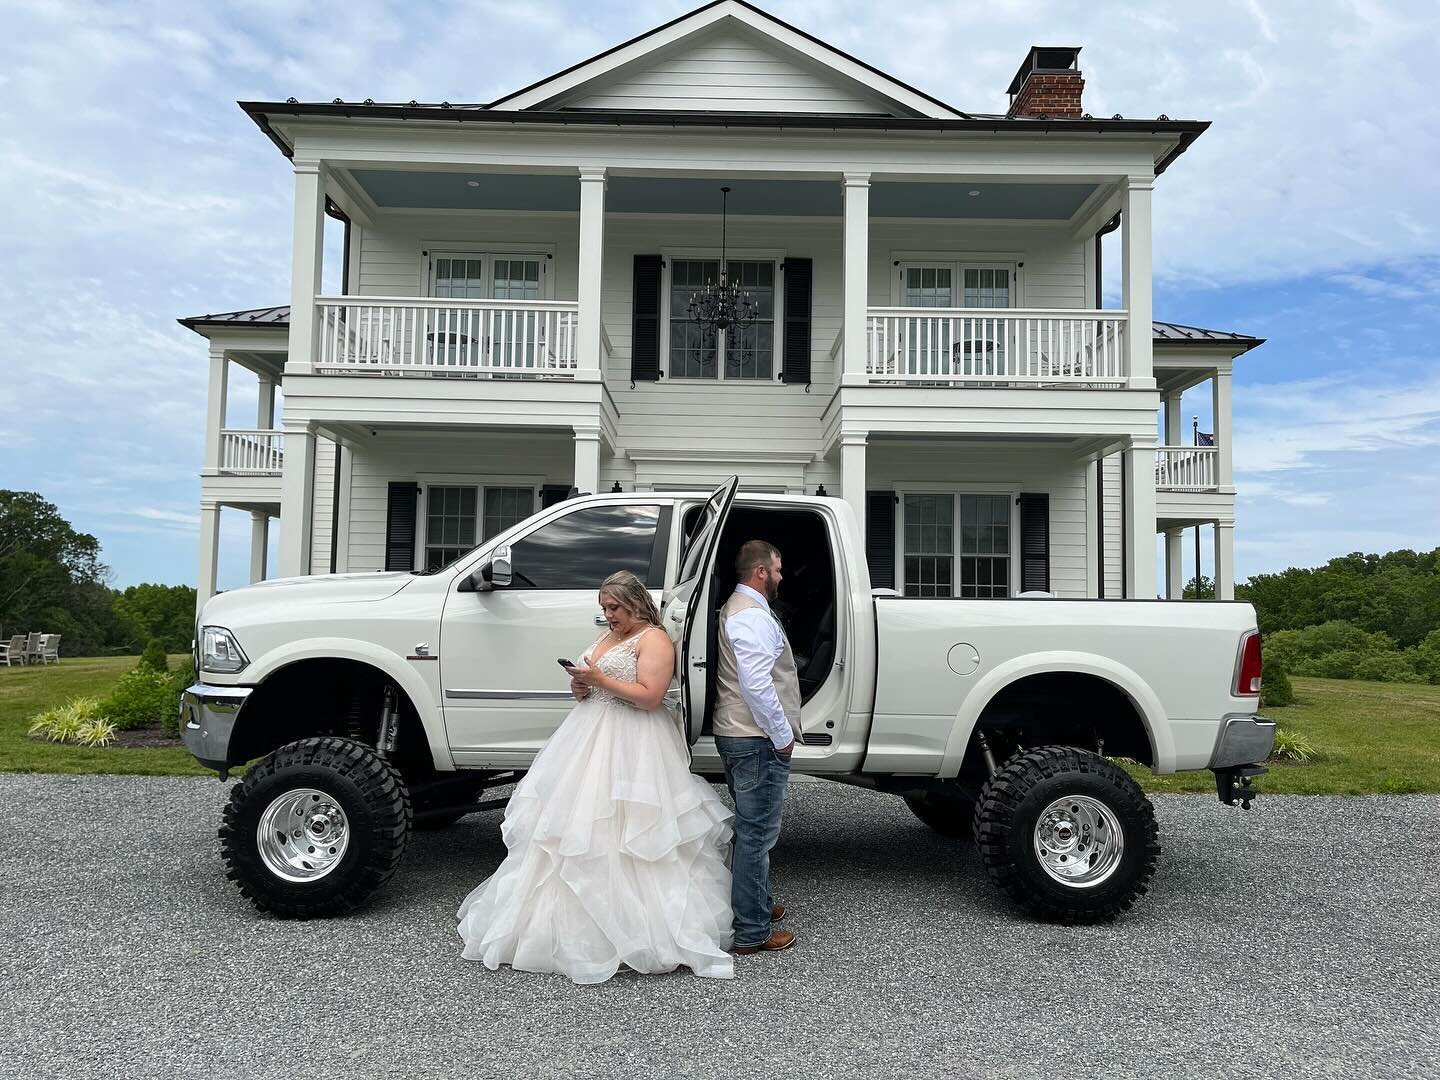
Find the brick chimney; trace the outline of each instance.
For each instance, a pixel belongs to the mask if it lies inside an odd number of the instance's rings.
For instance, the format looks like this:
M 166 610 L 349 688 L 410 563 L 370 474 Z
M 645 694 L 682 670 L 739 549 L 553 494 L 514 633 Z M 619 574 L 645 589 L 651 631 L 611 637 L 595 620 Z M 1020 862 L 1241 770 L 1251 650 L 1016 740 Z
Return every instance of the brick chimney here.
M 1082 97 L 1084 81 L 1078 66 L 1079 47 L 1035 47 L 1031 50 L 1009 86 L 1010 104 L 1007 117 L 1033 117 L 1079 119 L 1083 116 Z

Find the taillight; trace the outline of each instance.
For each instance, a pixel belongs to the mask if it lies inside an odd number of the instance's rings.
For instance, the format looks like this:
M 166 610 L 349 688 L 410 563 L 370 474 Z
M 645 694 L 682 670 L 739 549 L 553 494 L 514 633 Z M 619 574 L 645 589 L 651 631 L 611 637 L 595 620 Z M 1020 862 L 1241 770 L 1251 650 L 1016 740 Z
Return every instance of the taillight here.
M 1235 683 L 1233 690 L 1234 696 L 1258 696 L 1261 691 L 1262 651 L 1261 639 L 1258 631 L 1249 631 L 1242 639 Z

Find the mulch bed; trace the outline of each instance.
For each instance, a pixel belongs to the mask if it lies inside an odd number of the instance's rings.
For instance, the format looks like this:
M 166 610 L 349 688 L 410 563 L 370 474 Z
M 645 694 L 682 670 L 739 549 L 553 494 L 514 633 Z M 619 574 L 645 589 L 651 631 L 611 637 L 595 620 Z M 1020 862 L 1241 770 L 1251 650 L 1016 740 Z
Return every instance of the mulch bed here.
M 114 740 L 108 745 L 129 748 L 175 748 L 183 745 L 178 736 L 171 736 L 158 727 L 116 731 Z

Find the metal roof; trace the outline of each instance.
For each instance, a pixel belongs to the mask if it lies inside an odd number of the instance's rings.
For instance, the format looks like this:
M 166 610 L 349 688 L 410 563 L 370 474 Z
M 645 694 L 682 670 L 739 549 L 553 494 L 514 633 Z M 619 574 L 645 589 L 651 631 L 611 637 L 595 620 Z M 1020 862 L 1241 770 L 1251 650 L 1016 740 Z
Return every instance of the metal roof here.
M 1152 323 L 1155 343 L 1239 347 L 1245 352 L 1264 343 L 1265 339 L 1237 333 L 1200 328 L 1156 320 Z M 182 318 L 177 320 L 181 325 L 196 331 L 202 326 L 234 326 L 287 328 L 290 308 L 286 305 Z
M 290 306 L 279 306 L 203 315 L 178 319 L 179 324 L 196 331 L 200 326 L 235 326 L 288 328 Z
M 1155 320 L 1153 324 L 1153 339 L 1157 343 L 1206 346 L 1241 347 L 1241 351 L 1247 351 L 1264 343 L 1265 339 L 1239 333 L 1201 328 Z

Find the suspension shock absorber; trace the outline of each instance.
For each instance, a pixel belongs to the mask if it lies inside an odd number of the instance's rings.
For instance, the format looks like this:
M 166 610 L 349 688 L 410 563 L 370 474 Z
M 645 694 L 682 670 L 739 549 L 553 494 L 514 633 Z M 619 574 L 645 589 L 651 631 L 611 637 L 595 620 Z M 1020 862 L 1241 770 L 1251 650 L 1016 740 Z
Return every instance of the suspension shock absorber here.
M 998 770 L 996 761 L 988 740 L 983 731 L 977 727 L 975 732 L 977 744 L 981 751 L 989 775 L 993 777 Z
M 388 682 L 384 685 L 382 711 L 376 745 L 377 752 L 383 757 L 388 757 L 395 751 L 398 734 L 398 714 L 397 693 L 394 684 Z

